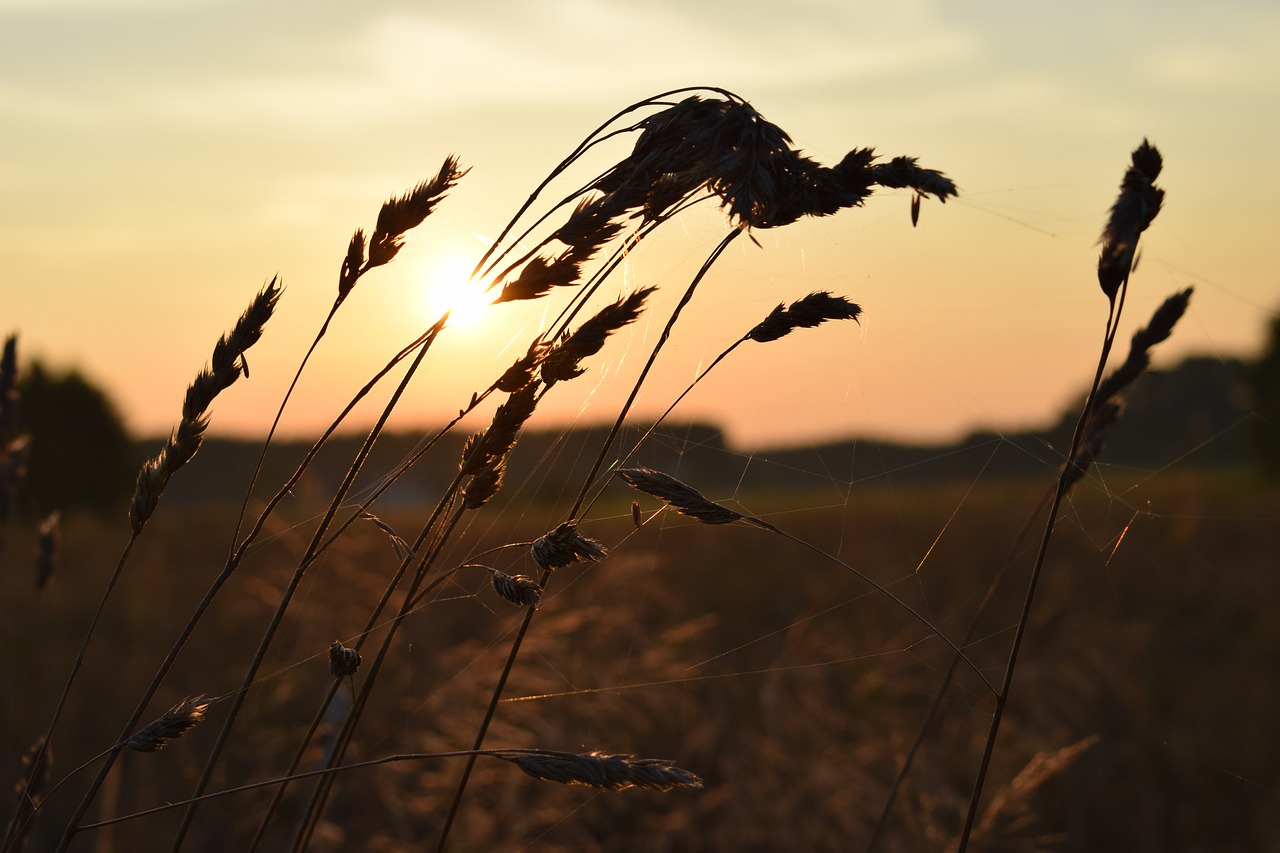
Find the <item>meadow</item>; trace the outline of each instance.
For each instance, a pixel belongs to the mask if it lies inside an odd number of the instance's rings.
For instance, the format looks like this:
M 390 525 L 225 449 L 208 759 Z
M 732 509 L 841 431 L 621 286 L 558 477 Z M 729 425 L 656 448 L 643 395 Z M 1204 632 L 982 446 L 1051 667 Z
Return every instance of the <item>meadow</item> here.
M 727 488 L 675 453 L 666 471 L 642 462 L 660 434 L 630 417 L 632 405 L 703 280 L 735 239 L 863 206 L 877 188 L 910 191 L 912 225 L 925 204 L 957 194 L 944 173 L 861 147 L 830 168 L 810 159 L 735 93 L 703 89 L 671 91 L 625 108 L 590 134 L 525 201 L 475 268 L 500 303 L 563 298 L 517 360 L 397 459 L 373 454 L 404 394 L 450 322 L 447 313 L 387 361 L 295 463 L 271 466 L 271 437 L 239 500 L 166 501 L 199 464 L 216 398 L 249 375 L 247 352 L 269 328 L 281 290 L 275 277 L 256 294 L 189 387 L 172 434 L 142 466 L 124 524 L 70 513 L 35 542 L 30 525 L 13 527 L 4 555 L 56 552 L 57 581 L 35 592 L 14 572 L 4 572 L 5 755 L 28 755 L 4 849 L 388 850 L 435 844 L 437 849 L 1164 850 L 1274 845 L 1274 764 L 1266 722 L 1276 704 L 1274 590 L 1268 574 L 1277 497 L 1242 474 L 1202 473 L 1175 463 L 1145 472 L 1099 464 L 1126 395 L 1189 306 L 1191 289 L 1171 294 L 1144 325 L 1122 317 L 1140 236 L 1160 212 L 1162 156 L 1145 140 L 1133 150 L 1103 235 L 1093 291 L 1107 327 L 1076 426 L 1036 479 L 859 479 L 817 471 L 815 488 L 780 488 L 764 463 Z M 643 352 L 627 361 L 632 391 L 581 459 L 554 443 L 517 465 L 543 395 L 569 389 L 619 333 L 653 309 L 657 289 L 672 290 Z M 466 172 L 453 156 L 431 177 L 382 205 L 375 228 L 355 230 L 338 271 L 335 302 L 298 368 L 298 382 L 346 299 L 368 272 L 387 264 Z M 628 256 L 650 234 L 701 204 L 719 205 L 728 225 L 689 281 L 613 291 Z M 818 290 L 768 313 L 697 370 L 690 389 L 737 350 L 860 318 L 848 297 Z M 3 374 L 5 472 L 21 472 L 27 438 L 12 431 L 16 361 L 7 347 Z M 354 443 L 334 438 L 362 400 L 383 400 L 381 413 Z M 582 177 L 573 170 L 620 138 L 635 143 L 613 165 Z M 436 473 L 428 494 L 398 491 L 417 469 Z M 350 454 L 326 480 L 316 459 L 343 449 Z
M 495 723 L 494 742 L 613 750 L 672 757 L 704 778 L 703 790 L 609 793 L 541 783 L 498 763 L 478 766 L 455 832 L 457 849 L 622 850 L 850 850 L 866 837 L 949 658 L 913 620 L 869 594 L 864 584 L 788 543 L 756 531 L 706 527 L 671 515 L 636 530 L 621 495 L 616 510 L 597 519 L 592 530 L 615 545 L 601 566 L 564 570 L 561 589 L 544 601 Z M 1280 597 L 1266 554 L 1277 553 L 1280 494 L 1220 474 L 1168 473 L 1143 484 L 1141 506 L 1095 487 L 1077 493 L 1053 555 L 995 773 L 999 804 L 977 849 L 1129 850 L 1268 849 L 1280 841 L 1273 709 L 1280 703 L 1280 636 L 1273 619 Z M 852 557 L 955 633 L 963 633 L 988 581 L 1002 569 L 1010 576 L 967 649 L 984 667 L 999 669 L 1029 557 L 1008 558 L 1023 521 L 1007 509 L 1039 500 L 1043 484 L 992 483 L 967 494 L 963 486 L 859 487 L 838 507 L 823 493 L 787 495 L 789 528 Z M 349 761 L 467 745 L 519 616 L 477 575 L 416 612 L 397 638 L 376 705 L 366 715 Z M 124 581 L 73 705 L 53 766 L 100 751 L 220 564 L 230 509 L 205 508 L 162 520 Z M 305 614 L 290 622 L 249 701 L 215 787 L 277 776 L 289 761 L 296 721 L 309 713 L 331 682 L 326 649 L 335 636 L 349 638 L 399 560 L 373 526 L 344 539 L 304 589 Z M 93 600 L 109 568 L 101 556 L 121 540 L 118 526 L 89 516 L 65 519 L 58 582 L 36 597 L 25 572 L 5 571 L 5 671 L 12 686 L 2 712 L 5 754 L 19 755 L 54 701 Z M 400 762 L 343 774 L 311 848 L 399 850 L 433 837 L 456 783 L 456 761 Z M 947 849 L 962 813 L 991 702 L 972 678 L 960 678 L 903 791 L 879 850 Z M 214 693 L 234 691 L 240 670 L 289 575 L 283 557 L 301 533 L 282 522 L 244 576 L 236 579 L 207 618 L 210 627 L 170 679 Z M 96 813 L 102 817 L 149 809 L 192 785 L 214 730 L 202 726 L 161 753 L 125 755 Z M 228 850 L 252 835 L 264 809 L 262 790 L 211 801 L 191 850 Z M 146 849 L 175 830 L 177 810 L 95 831 L 93 849 Z M 1030 761 L 1084 741 L 1092 744 L 1067 765 L 1021 789 L 1011 783 Z M 308 790 L 299 785 L 265 850 L 283 847 Z M 537 508 L 503 510 L 493 525 L 539 534 Z M 469 531 L 456 545 L 460 554 L 482 549 L 488 528 Z M 74 803 L 54 795 L 45 818 L 56 827 Z M 11 535 L 7 562 L 35 547 L 31 535 Z M 909 572 L 949 517 L 951 522 L 919 573 Z M 45 849 L 56 840 L 44 830 L 33 836 L 31 849 Z M 741 503 L 764 506 L 779 496 L 746 494 Z M 317 745 L 307 767 L 323 760 Z

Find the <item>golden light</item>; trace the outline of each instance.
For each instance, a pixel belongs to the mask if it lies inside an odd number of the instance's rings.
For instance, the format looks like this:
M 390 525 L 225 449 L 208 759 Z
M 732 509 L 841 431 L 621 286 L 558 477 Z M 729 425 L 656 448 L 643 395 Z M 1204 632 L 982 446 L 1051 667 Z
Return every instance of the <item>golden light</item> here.
M 446 311 L 451 311 L 447 326 L 456 329 L 473 327 L 483 319 L 498 291 L 485 292 L 483 279 L 470 279 L 477 258 L 459 254 L 439 255 L 424 262 L 420 276 L 420 306 L 429 323 L 434 322 Z

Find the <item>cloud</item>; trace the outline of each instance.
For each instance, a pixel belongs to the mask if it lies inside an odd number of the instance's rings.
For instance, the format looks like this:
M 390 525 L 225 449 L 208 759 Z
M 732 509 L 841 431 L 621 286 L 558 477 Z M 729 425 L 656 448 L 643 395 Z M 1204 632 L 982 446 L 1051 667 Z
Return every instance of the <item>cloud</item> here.
M 773 6 L 738 4 L 733 14 L 718 14 L 715 6 L 606 4 L 579 0 L 556 0 L 541 4 L 504 5 L 487 11 L 484 3 L 440 13 L 403 9 L 386 12 L 351 30 L 294 35 L 289 42 L 290 66 L 250 56 L 236 68 L 188 68 L 176 79 L 152 83 L 125 97 L 145 101 L 144 107 L 185 122 L 216 123 L 245 120 L 316 127 L 401 120 L 406 115 L 464 110 L 479 104 L 490 106 L 612 103 L 642 80 L 654 81 L 645 91 L 680 85 L 728 82 L 748 96 L 763 89 L 803 92 L 811 86 L 868 77 L 881 81 L 895 73 L 922 73 L 941 64 L 960 62 L 977 50 L 975 39 L 935 22 L 915 4 L 905 4 L 877 13 L 876 38 L 857 36 L 869 22 L 838 4 L 814 4 L 807 14 L 786 16 L 777 23 L 762 18 L 778 14 Z

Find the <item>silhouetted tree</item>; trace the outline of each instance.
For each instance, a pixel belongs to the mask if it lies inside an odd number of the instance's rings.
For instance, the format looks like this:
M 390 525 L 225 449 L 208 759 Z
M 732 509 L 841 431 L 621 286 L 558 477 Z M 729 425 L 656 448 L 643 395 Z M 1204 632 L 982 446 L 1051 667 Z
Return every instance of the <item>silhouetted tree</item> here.
M 1253 394 L 1253 406 L 1254 416 L 1251 432 L 1252 445 L 1259 468 L 1264 475 L 1270 479 L 1280 478 L 1280 315 L 1272 319 L 1267 340 L 1262 353 L 1250 370 L 1250 383 Z
M 76 370 L 56 374 L 35 361 L 24 371 L 19 384 L 19 421 L 31 438 L 26 490 L 39 512 L 79 507 L 108 510 L 125 508 L 131 494 L 138 460 L 120 415 L 105 393 Z

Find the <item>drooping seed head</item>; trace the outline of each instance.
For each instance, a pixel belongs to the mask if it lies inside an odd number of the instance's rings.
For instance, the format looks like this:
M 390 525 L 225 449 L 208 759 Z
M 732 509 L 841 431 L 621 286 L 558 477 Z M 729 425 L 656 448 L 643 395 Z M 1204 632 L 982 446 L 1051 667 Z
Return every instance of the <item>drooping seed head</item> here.
M 203 696 L 187 697 L 174 706 L 161 717 L 149 724 L 125 741 L 125 747 L 140 752 L 150 752 L 162 750 L 172 741 L 185 735 L 203 720 L 207 709 L 210 703 Z
M 607 557 L 607 548 L 597 540 L 580 535 L 576 522 L 570 521 L 563 523 L 534 542 L 531 553 L 536 563 L 545 570 L 552 570 L 566 567 L 576 562 L 597 562 Z
M 521 574 L 509 575 L 496 569 L 490 569 L 492 586 L 496 593 L 505 600 L 515 605 L 525 607 L 536 607 L 540 601 L 543 589 L 533 578 Z
M 544 750 L 509 750 L 494 755 L 515 764 L 528 775 L 540 780 L 571 785 L 582 785 L 606 791 L 619 791 L 634 787 L 665 791 L 681 788 L 703 788 L 703 782 L 697 775 L 678 767 L 671 761 L 660 759 L 644 759 L 624 754 L 607 754 L 595 751 L 581 754 L 563 753 Z
M 707 524 L 727 524 L 743 519 L 743 515 L 706 499 L 700 492 L 665 473 L 642 467 L 619 469 L 618 475 L 633 488 L 662 500 L 681 514 Z

